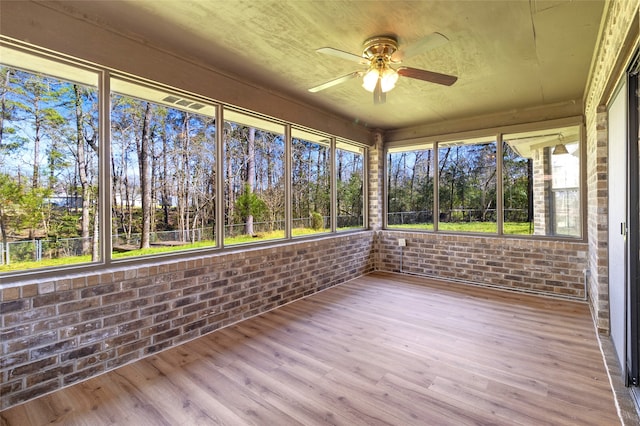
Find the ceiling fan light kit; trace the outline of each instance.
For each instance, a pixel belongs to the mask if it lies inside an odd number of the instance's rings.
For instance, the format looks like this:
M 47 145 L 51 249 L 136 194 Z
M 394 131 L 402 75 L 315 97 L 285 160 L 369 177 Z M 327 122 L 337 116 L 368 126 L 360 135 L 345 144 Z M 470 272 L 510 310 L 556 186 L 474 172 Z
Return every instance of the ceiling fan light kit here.
M 317 92 L 342 83 L 360 75 L 363 79 L 362 87 L 366 90 L 373 93 L 374 103 L 384 103 L 386 99 L 386 93 L 393 89 L 401 75 L 406 77 L 449 86 L 456 82 L 458 77 L 415 68 L 405 67 L 393 68 L 390 64 L 400 64 L 402 60 L 421 53 L 446 43 L 449 39 L 438 33 L 433 33 L 410 46 L 403 52 L 398 49 L 398 43 L 396 38 L 392 36 L 377 36 L 366 40 L 363 45 L 363 52 L 360 56 L 328 47 L 318 49 L 317 52 L 338 57 L 368 65 L 368 69 L 364 71 L 355 71 L 345 76 L 334 79 L 309 89 L 310 92 Z

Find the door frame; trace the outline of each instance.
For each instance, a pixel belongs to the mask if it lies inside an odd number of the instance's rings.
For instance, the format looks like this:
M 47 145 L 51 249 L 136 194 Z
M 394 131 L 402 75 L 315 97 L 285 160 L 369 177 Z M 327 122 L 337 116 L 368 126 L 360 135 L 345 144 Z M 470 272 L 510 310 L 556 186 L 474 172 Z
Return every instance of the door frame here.
M 627 358 L 628 383 L 635 386 L 640 386 L 640 213 L 639 209 L 640 201 L 640 143 L 640 101 L 639 97 L 640 81 L 640 51 L 636 53 L 627 74 L 628 86 L 628 127 L 627 150 L 627 185 L 628 189 L 627 200 L 627 227 L 626 270 L 629 307 Z

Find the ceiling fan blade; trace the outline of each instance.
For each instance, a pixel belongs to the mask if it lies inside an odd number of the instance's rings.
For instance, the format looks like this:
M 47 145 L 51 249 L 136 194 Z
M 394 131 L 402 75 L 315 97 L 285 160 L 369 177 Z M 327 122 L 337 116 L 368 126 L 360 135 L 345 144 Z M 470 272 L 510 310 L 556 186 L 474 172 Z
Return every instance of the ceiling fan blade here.
M 368 62 L 366 59 L 360 56 L 347 52 L 329 47 L 324 47 L 316 50 L 316 52 L 337 57 L 359 63 L 363 64 L 367 64 Z
M 397 51 L 391 56 L 391 61 L 397 63 L 409 58 L 420 54 L 445 44 L 449 41 L 445 36 L 437 32 L 435 32 L 409 45 L 405 48 Z
M 407 67 L 400 67 L 397 71 L 399 75 L 411 78 L 425 81 L 443 85 L 450 86 L 454 84 L 458 79 L 456 76 L 448 75 L 430 71 L 415 68 Z
M 328 88 L 342 83 L 354 78 L 360 76 L 361 72 L 360 71 L 356 71 L 337 78 L 311 88 L 307 91 L 314 93 Z

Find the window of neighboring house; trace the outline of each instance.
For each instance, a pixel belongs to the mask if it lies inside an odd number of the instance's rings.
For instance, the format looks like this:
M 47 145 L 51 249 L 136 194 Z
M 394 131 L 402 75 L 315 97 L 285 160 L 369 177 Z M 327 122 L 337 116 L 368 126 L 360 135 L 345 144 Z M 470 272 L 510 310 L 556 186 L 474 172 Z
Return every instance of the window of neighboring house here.
M 567 127 L 506 135 L 503 138 L 504 223 L 505 233 L 528 235 L 581 237 L 580 162 L 580 126 Z
M 97 72 L 0 46 L 0 273 L 100 261 L 98 191 L 99 101 L 97 88 L 99 77 Z
M 297 129 L 292 129 L 292 174 L 291 178 L 292 192 L 292 236 L 300 236 L 331 231 L 331 223 L 330 219 L 331 211 L 330 158 L 330 149 L 331 143 L 329 137 L 315 134 Z
M 223 163 L 224 191 L 225 245 L 280 239 L 285 238 L 285 148 L 284 125 L 225 109 L 224 138 L 224 159 Z
M 160 253 L 193 248 L 216 246 L 215 224 L 216 212 L 216 135 L 215 108 L 208 104 L 173 93 L 117 78 L 111 78 L 111 141 L 112 257 L 117 258 Z
M 364 211 L 365 207 L 364 202 L 364 148 L 353 145 L 343 141 L 338 140 L 336 143 L 335 166 L 337 192 L 336 207 L 337 231 L 363 228 L 365 218 Z
M 496 150 L 495 137 L 438 143 L 438 150 L 439 210 L 438 230 L 451 231 L 497 233 L 496 196 L 497 187 Z
M 434 218 L 434 156 L 433 143 L 409 148 L 393 148 L 388 150 L 387 159 L 387 226 L 391 228 L 401 228 L 433 230 Z

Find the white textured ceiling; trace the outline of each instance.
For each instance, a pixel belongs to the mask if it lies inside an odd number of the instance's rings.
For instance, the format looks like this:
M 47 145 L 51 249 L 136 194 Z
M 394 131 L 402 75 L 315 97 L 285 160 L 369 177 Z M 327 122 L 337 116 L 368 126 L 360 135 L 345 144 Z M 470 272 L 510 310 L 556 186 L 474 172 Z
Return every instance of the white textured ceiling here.
M 203 1 L 129 1 L 47 2 L 48 6 L 59 9 L 184 57 L 202 62 L 227 74 L 319 107 L 370 127 L 395 129 L 571 101 L 581 102 L 590 66 L 604 5 L 602 1 L 317 1 Z M 457 84 L 448 87 L 401 77 L 395 89 L 388 93 L 386 105 L 373 105 L 372 94 L 361 88 L 358 78 L 314 94 L 308 88 L 361 68 L 358 64 L 316 53 L 317 48 L 328 46 L 357 54 L 362 53 L 362 42 L 373 35 L 396 34 L 402 48 L 435 31 L 445 34 L 450 43 L 409 59 L 404 65 L 458 76 Z

